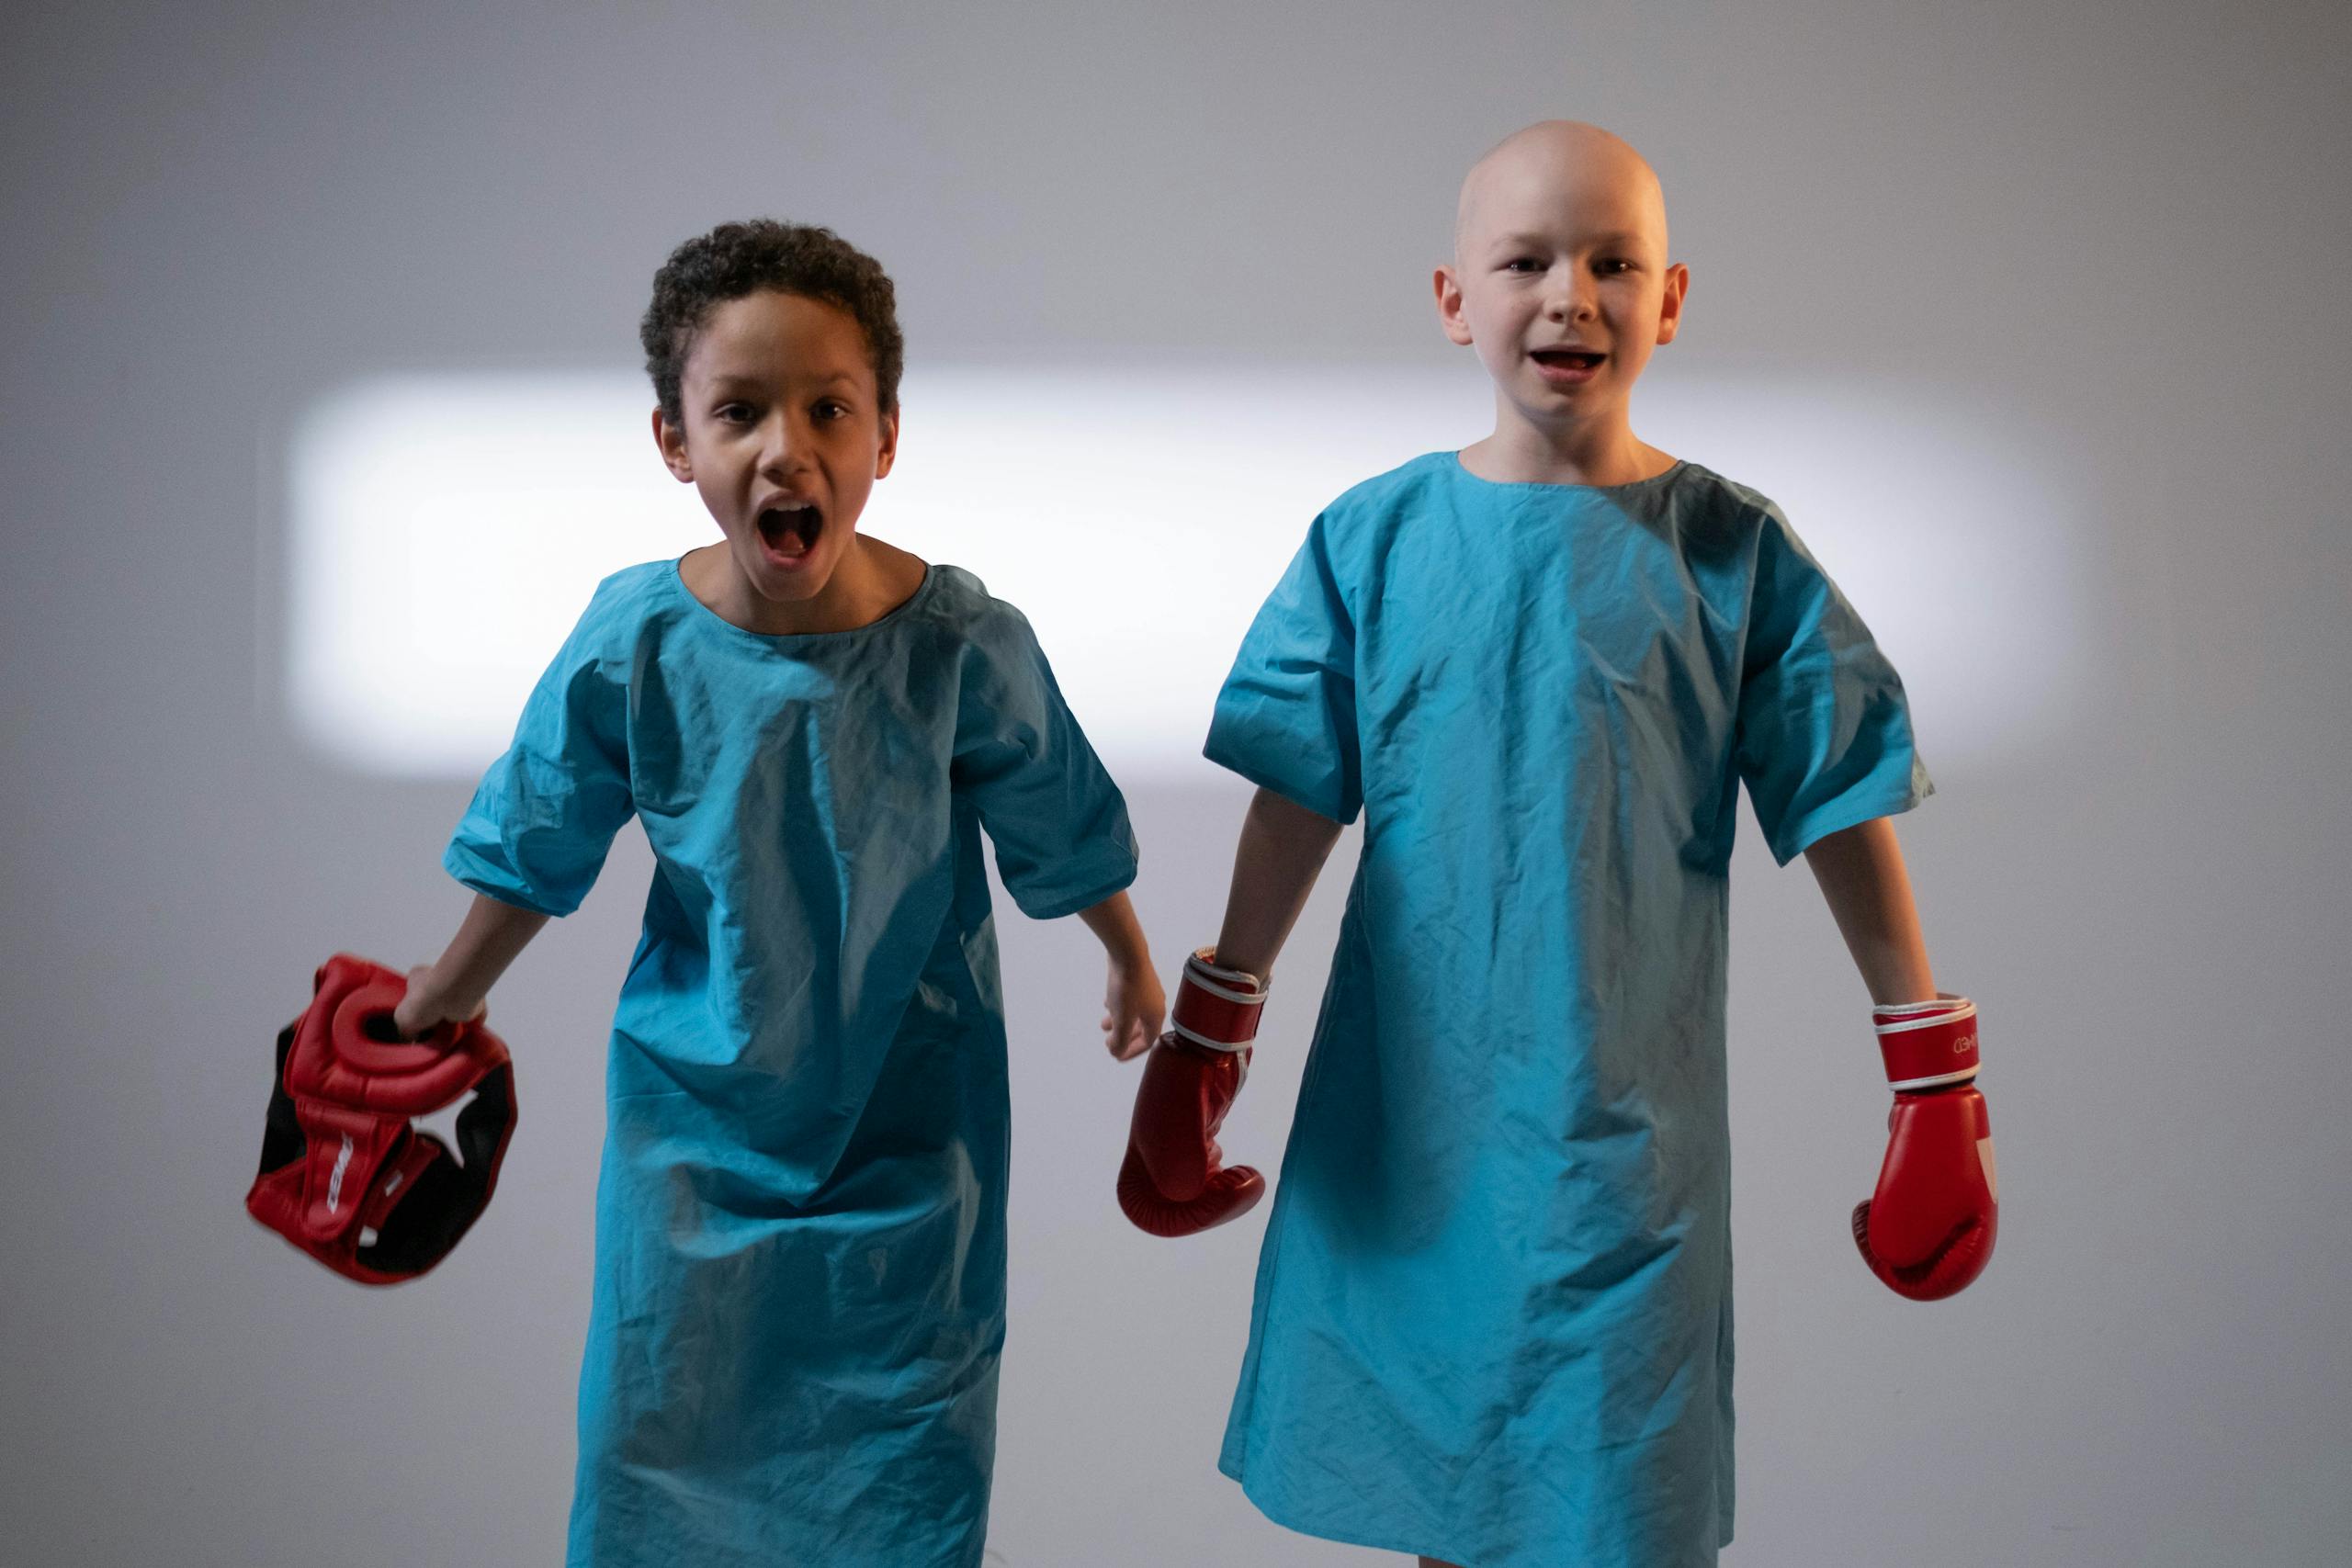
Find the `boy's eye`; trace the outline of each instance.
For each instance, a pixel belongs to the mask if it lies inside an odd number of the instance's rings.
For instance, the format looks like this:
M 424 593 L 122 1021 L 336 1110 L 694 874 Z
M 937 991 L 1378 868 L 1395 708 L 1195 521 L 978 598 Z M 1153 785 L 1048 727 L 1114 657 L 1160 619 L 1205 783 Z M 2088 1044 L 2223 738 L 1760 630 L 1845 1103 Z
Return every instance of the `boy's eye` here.
M 1538 271 L 1545 270 L 1544 264 L 1535 257 L 1516 257 L 1506 264 L 1506 270 L 1513 271 L 1534 270 Z
M 752 417 L 749 405 L 740 402 L 729 402 L 720 405 L 714 412 L 714 417 L 724 423 L 742 423 Z
M 1634 263 L 1623 258 L 1607 258 L 1600 264 L 1603 271 L 1631 271 L 1634 269 Z
M 820 418 L 830 420 L 845 417 L 848 412 L 847 408 L 839 402 L 829 400 L 817 405 L 815 412 Z

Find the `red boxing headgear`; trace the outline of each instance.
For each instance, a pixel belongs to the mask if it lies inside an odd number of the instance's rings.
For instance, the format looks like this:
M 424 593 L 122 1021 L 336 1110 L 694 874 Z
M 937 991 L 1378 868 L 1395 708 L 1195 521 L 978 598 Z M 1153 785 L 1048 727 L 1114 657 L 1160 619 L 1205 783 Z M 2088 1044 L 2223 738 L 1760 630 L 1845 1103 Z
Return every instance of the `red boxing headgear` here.
M 367 960 L 338 953 L 317 971 L 311 1005 L 277 1037 L 277 1065 L 258 1174 L 245 1200 L 250 1214 L 334 1270 L 366 1284 L 392 1284 L 422 1275 L 446 1257 L 487 1205 L 516 1119 L 512 1063 L 503 1043 L 481 1023 L 444 1024 L 412 1043 L 398 1038 L 391 1013 L 406 990 L 402 976 Z M 413 1126 L 413 1119 L 447 1106 L 470 1090 L 475 1097 L 456 1118 L 456 1138 L 463 1162 L 437 1137 Z

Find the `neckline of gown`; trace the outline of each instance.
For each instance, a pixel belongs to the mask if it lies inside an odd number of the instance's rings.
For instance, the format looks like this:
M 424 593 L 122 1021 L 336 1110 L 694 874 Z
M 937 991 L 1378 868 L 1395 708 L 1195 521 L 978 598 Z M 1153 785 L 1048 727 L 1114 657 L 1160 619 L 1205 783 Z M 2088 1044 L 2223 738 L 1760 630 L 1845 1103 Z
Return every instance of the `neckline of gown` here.
M 876 618 L 861 626 L 831 631 L 770 634 L 755 631 L 734 624 L 698 598 L 682 579 L 683 556 L 670 561 L 663 576 L 668 585 L 701 616 L 724 634 L 730 634 L 751 645 L 775 651 L 789 651 L 801 647 L 860 636 L 885 628 L 909 613 L 930 593 L 940 575 L 939 563 L 925 561 L 923 576 L 914 590 L 904 599 Z
M 1689 459 L 1678 457 L 1668 468 L 1644 479 L 1610 485 L 1595 485 L 1566 482 L 1496 480 L 1476 474 L 1462 462 L 1459 448 L 1430 455 L 1464 479 L 1477 486 L 1507 491 L 1565 493 L 1611 493 L 1640 490 L 1672 479 L 1692 466 Z

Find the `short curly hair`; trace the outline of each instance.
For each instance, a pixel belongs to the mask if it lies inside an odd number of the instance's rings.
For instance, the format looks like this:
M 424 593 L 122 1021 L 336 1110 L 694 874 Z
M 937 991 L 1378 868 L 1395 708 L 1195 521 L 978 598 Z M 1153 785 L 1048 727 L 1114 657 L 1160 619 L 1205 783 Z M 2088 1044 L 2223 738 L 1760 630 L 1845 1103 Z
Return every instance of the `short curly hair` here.
M 662 411 L 673 423 L 683 423 L 681 377 L 695 337 L 717 306 L 765 289 L 804 297 L 837 307 L 854 317 L 863 332 L 873 366 L 881 413 L 895 416 L 904 354 L 903 338 L 896 318 L 894 285 L 876 261 L 824 227 L 760 220 L 725 223 L 676 247 L 655 276 L 651 302 L 640 322 L 640 340 Z

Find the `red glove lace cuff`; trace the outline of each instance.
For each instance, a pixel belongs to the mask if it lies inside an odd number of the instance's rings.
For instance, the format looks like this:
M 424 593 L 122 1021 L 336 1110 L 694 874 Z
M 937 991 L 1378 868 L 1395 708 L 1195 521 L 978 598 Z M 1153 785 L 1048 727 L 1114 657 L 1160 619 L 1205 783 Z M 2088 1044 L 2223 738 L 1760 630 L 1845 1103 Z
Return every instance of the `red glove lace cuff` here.
M 1186 1040 L 1215 1050 L 1231 1052 L 1245 1050 L 1253 1042 L 1268 987 L 1259 976 L 1241 971 L 1219 967 L 1210 962 L 1215 950 L 1204 948 L 1187 957 L 1170 1022 L 1172 1032 Z
M 1980 1066 L 1975 1005 L 1966 998 L 1941 992 L 1936 1000 L 1883 1006 L 1874 1009 L 1873 1021 L 1889 1083 L 1896 1091 L 1915 1091 L 1967 1082 L 1976 1077 Z

